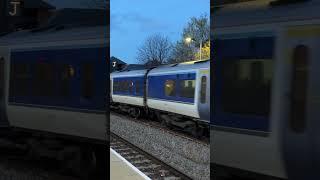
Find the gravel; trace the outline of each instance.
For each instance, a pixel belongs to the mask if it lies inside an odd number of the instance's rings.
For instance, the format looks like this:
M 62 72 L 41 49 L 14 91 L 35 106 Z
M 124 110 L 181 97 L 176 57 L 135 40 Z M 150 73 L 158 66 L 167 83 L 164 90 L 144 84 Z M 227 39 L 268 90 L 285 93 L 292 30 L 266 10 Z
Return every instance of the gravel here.
M 37 161 L 27 160 L 25 156 L 20 154 L 18 155 L 11 152 L 5 151 L 7 152 L 3 152 L 3 150 L 0 150 L 1 153 L 0 158 L 0 180 L 77 180 L 79 179 L 73 177 L 62 175 L 57 172 L 57 168 L 54 168 L 54 166 L 51 166 L 51 162 L 49 161 Z
M 168 130 L 156 128 L 145 123 L 141 123 L 115 114 L 110 114 L 110 128 L 111 132 L 121 137 L 126 140 L 174 168 L 188 176 L 193 179 L 201 180 L 210 179 L 210 145 L 205 143 L 200 142 L 193 139 L 187 138 L 178 134 L 169 132 Z

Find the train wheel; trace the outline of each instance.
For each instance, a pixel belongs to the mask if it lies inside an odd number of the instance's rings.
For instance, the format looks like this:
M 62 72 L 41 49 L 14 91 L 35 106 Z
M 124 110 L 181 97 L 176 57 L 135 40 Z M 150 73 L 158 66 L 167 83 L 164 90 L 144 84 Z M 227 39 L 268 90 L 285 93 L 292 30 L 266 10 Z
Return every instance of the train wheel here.
M 195 124 L 188 127 L 188 130 L 194 137 L 199 138 L 203 135 L 203 128 L 199 128 L 197 124 L 195 122 Z
M 141 112 L 139 108 L 131 108 L 129 111 L 130 116 L 136 119 L 140 117 L 141 116 Z
M 107 154 L 107 148 L 104 146 L 100 146 L 102 147 L 97 147 L 95 151 L 96 153 L 96 170 L 94 174 L 92 179 L 101 180 L 99 179 L 103 180 L 108 179 L 107 169 L 109 164 L 108 158 L 109 154 Z
M 61 162 L 62 164 L 62 172 L 66 173 L 68 174 L 71 170 L 71 173 L 77 176 L 82 180 L 87 180 L 91 179 L 90 177 L 96 167 L 96 159 L 94 151 L 89 148 L 85 148 L 69 147 L 71 148 L 67 148 L 63 155 L 64 156 Z

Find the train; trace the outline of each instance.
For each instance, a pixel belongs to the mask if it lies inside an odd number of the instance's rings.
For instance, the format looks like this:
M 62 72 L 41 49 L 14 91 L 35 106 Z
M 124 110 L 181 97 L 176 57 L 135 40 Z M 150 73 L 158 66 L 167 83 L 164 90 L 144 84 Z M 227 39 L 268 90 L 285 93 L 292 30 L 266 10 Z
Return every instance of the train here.
M 201 61 L 193 61 L 182 63 L 163 65 L 152 68 L 143 68 L 136 70 L 125 69 L 111 73 L 110 78 L 111 107 L 116 110 L 120 110 L 127 113 L 136 119 L 143 116 L 153 120 L 159 120 L 163 126 L 176 127 L 185 131 L 189 132 L 198 137 L 202 136 L 207 132 L 209 135 L 210 105 L 210 60 L 203 60 Z
M 320 162 L 319 157 L 320 152 L 319 137 L 320 98 L 319 69 L 320 65 L 318 48 L 320 43 L 320 1 L 279 1 L 265 1 L 257 5 L 254 1 L 232 5 L 228 4 L 212 7 L 211 24 L 212 53 L 214 58 L 212 62 L 214 69 L 211 73 L 215 78 L 213 85 L 211 115 L 210 123 L 211 127 L 210 143 L 211 147 L 211 163 L 214 179 L 226 179 L 231 177 L 259 179 L 319 179 L 318 171 Z
M 11 33 L 0 37 L 0 130 L 1 138 L 8 137 L 12 140 L 27 147 L 29 154 L 35 156 L 56 158 L 62 161 L 62 166 L 67 166 L 77 173 L 84 173 L 90 168 L 101 166 L 106 169 L 106 161 L 108 146 L 107 128 L 108 113 L 107 99 L 108 91 L 108 71 L 109 45 L 106 25 L 84 26 L 70 26 L 56 25 L 29 30 L 23 30 Z

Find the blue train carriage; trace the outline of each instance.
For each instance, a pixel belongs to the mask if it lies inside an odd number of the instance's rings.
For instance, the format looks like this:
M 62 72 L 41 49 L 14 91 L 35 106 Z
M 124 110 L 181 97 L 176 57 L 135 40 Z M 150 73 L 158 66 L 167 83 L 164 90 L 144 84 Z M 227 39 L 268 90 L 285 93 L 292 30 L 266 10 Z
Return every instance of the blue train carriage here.
M 147 107 L 156 113 L 158 118 L 165 124 L 173 125 L 181 127 L 186 130 L 188 129 L 196 135 L 204 130 L 208 127 L 210 112 L 210 63 L 207 59 L 206 61 L 199 61 L 183 63 L 171 65 L 161 66 L 150 71 L 147 76 Z
M 114 108 L 128 113 L 134 117 L 138 117 L 141 115 L 143 108 L 145 104 L 144 98 L 145 90 L 145 76 L 148 70 L 135 70 L 133 71 L 117 71 L 110 74 L 111 84 L 110 88 L 111 92 L 112 104 L 111 104 Z
M 96 26 L 92 27 L 87 27 L 59 29 L 46 29 L 42 31 L 22 31 L 13 33 L 0 38 L 0 69 L 1 77 L 0 81 L 1 89 L 0 123 L 2 127 L 8 127 L 12 129 L 44 134 L 48 133 L 77 141 L 101 144 L 106 144 L 106 104 L 105 99 L 107 83 L 105 79 L 107 76 L 107 59 L 108 55 L 107 46 L 106 26 Z
M 214 175 L 218 179 L 228 176 L 235 176 L 252 177 L 260 179 L 316 179 L 319 168 L 319 140 L 315 137 L 319 137 L 319 109 L 320 105 L 318 100 L 320 89 L 318 76 L 320 63 L 318 47 L 320 40 L 320 5 L 318 1 L 301 1 L 295 4 L 281 3 L 267 3 L 260 7 L 248 8 L 248 2 L 245 10 L 230 10 L 229 6 L 222 7 L 214 12 L 211 18 L 214 23 L 212 33 L 214 45 L 215 69 L 212 75 L 216 77 L 213 93 L 214 99 L 211 123 L 212 127 L 211 136 L 211 150 Z

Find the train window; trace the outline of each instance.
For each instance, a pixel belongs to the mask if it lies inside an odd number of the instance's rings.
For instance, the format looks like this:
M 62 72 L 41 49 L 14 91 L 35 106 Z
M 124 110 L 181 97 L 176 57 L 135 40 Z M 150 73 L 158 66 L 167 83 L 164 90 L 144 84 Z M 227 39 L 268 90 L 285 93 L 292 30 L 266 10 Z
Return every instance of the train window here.
M 30 78 L 31 80 L 30 66 L 27 64 L 21 64 L 16 63 L 11 66 L 11 72 L 10 91 L 10 95 L 13 96 L 24 96 L 29 95 L 28 90 L 29 84 Z
M 186 98 L 194 98 L 195 92 L 195 80 L 181 80 L 180 83 L 180 96 Z
M 115 87 L 117 91 L 121 91 L 121 85 L 122 85 L 121 81 L 116 81 L 116 87 Z
M 223 110 L 227 112 L 243 114 L 248 114 L 262 116 L 268 116 L 270 109 L 270 98 L 271 82 L 273 74 L 273 61 L 269 59 L 242 59 L 237 61 L 227 60 L 223 61 L 222 69 L 223 73 L 222 82 L 223 82 L 222 89 L 222 102 Z
M 4 89 L 4 67 L 5 69 L 4 62 L 4 58 L 2 57 L 0 57 L 0 99 L 4 98 L 3 97 Z
M 133 88 L 134 84 L 133 81 L 128 81 L 128 83 L 129 93 L 133 93 Z
M 206 76 L 202 76 L 201 80 L 201 84 L 200 97 L 200 101 L 202 104 L 206 103 L 206 96 L 207 82 L 207 78 Z
M 66 97 L 70 95 L 70 81 L 71 79 L 74 75 L 74 69 L 71 65 L 67 65 L 65 64 L 60 66 L 60 95 Z
M 176 95 L 175 82 L 174 80 L 166 80 L 165 82 L 165 86 L 164 88 L 166 97 L 167 96 L 174 96 Z
M 93 97 L 94 93 L 94 72 L 93 65 L 91 64 L 84 64 L 82 67 L 82 97 L 89 99 Z
M 113 91 L 115 92 L 119 91 L 119 81 L 113 81 Z
M 125 91 L 125 81 L 120 81 L 120 90 L 121 92 Z
M 39 63 L 35 65 L 35 76 L 33 80 L 34 83 L 33 90 L 35 96 L 53 96 L 54 94 L 55 79 L 54 78 L 54 67 L 52 64 L 46 63 Z
M 136 93 L 137 94 L 141 93 L 140 92 L 140 85 L 139 81 L 135 81 Z
M 123 89 L 124 87 L 123 91 L 128 92 L 129 90 L 129 83 L 126 79 L 123 84 Z
M 308 83 L 307 85 L 308 77 L 308 67 L 309 53 L 309 49 L 307 46 L 303 45 L 299 45 L 294 49 L 293 56 L 293 61 L 292 82 L 292 86 L 291 109 L 291 114 L 290 123 L 291 129 L 297 133 L 301 133 L 304 132 L 306 125 L 306 105 L 307 93 Z

